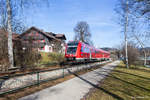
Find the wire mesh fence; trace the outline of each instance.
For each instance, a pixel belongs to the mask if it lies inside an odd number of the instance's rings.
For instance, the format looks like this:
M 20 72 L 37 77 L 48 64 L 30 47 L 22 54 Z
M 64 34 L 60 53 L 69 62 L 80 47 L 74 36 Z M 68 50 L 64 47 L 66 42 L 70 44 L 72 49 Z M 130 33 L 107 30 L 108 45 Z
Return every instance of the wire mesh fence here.
M 72 66 L 70 67 L 66 66 L 62 68 L 52 69 L 53 70 L 48 70 L 33 72 L 25 74 L 19 74 L 11 76 L 6 76 L 0 77 L 0 95 L 1 95 L 11 92 L 15 91 L 19 89 L 25 88 L 30 86 L 40 84 L 42 82 L 48 81 L 55 80 L 59 78 L 63 78 L 66 75 L 70 74 L 70 72 L 75 72 L 80 71 L 84 69 L 90 68 L 101 64 L 107 63 L 108 61 L 104 62 L 99 62 L 90 64 L 78 65 Z

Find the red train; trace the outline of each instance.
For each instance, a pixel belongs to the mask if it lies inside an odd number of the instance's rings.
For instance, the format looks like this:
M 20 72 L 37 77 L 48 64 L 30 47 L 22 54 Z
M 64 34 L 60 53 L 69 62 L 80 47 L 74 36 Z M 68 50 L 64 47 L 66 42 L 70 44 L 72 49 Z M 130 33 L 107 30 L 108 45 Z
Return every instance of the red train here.
M 109 60 L 110 56 L 110 53 L 101 49 L 97 49 L 91 46 L 89 46 L 89 45 L 79 41 L 72 41 L 68 42 L 65 52 L 65 57 L 67 61 L 72 60 L 85 60 L 83 61 L 90 60 Z

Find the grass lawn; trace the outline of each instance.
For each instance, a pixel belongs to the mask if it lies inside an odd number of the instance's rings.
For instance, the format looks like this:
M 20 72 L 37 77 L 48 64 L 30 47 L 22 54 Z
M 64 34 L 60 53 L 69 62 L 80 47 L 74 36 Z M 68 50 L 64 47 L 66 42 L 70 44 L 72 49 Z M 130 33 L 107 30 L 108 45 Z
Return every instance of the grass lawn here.
M 141 66 L 134 67 L 133 65 L 130 69 L 126 69 L 124 64 L 120 63 L 109 76 L 93 90 L 89 94 L 86 98 L 86 100 L 150 100 L 150 68 L 146 68 Z

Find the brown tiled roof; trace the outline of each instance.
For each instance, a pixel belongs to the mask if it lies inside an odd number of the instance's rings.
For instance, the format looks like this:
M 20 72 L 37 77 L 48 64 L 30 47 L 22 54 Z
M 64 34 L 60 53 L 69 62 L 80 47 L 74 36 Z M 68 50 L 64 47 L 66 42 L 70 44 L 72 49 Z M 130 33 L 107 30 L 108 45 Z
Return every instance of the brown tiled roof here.
M 62 41 L 61 40 L 56 38 L 52 35 L 47 32 L 43 32 L 45 31 L 39 29 L 35 27 L 32 27 L 30 28 L 21 34 L 20 36 L 22 36 L 28 32 L 32 29 L 34 29 L 40 32 L 46 36 L 50 38 L 52 38 L 58 41 Z
M 63 34 L 56 34 L 56 37 L 63 37 L 65 35 Z
M 56 34 L 56 36 L 54 37 L 59 38 L 64 38 L 66 41 L 66 38 L 64 34 Z

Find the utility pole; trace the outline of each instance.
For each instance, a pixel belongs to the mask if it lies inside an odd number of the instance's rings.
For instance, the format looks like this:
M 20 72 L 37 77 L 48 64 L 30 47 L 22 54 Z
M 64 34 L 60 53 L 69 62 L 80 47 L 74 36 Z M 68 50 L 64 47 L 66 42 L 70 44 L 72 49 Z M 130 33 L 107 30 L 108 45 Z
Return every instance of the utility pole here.
M 125 13 L 125 29 L 124 27 L 125 31 L 124 29 L 125 41 L 125 52 L 126 58 L 125 56 L 126 62 L 126 67 L 129 68 L 128 63 L 128 45 L 127 38 L 127 34 L 128 28 L 127 30 L 128 26 L 128 0 L 126 0 L 126 6 L 125 10 L 126 8 Z

